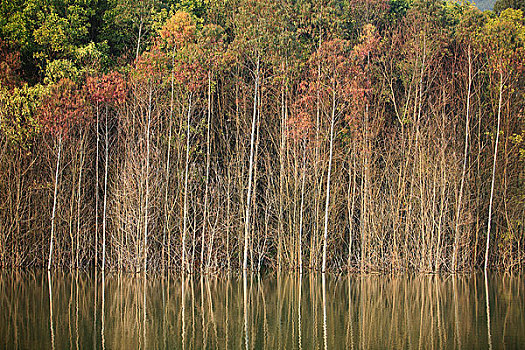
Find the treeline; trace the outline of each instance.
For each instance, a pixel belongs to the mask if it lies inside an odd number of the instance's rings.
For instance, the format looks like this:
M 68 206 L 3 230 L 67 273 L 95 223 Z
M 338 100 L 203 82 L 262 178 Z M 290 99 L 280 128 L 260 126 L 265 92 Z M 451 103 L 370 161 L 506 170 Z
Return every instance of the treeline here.
M 232 0 L 60 1 L 30 0 L 0 4 L 0 263 L 1 267 L 96 268 L 134 271 L 172 269 L 213 272 L 225 269 L 348 269 L 352 271 L 463 271 L 485 266 L 501 269 L 521 269 L 525 261 L 525 151 L 524 104 L 525 27 L 522 10 L 480 11 L 468 3 L 428 0 L 308 1 Z

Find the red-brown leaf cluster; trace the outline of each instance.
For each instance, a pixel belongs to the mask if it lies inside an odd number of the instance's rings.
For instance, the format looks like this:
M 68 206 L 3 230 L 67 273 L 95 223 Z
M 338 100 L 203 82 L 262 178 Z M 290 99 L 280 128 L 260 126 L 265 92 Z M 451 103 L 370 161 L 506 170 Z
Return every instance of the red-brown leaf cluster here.
M 12 88 L 19 82 L 20 78 L 18 72 L 21 66 L 20 53 L 19 51 L 10 50 L 6 42 L 0 38 L 0 83 L 8 87 Z
M 79 88 L 74 82 L 66 78 L 62 78 L 59 82 L 48 87 L 49 90 L 43 95 L 41 104 L 37 114 L 41 124 L 47 132 L 63 137 L 67 137 L 71 129 L 78 125 L 84 124 L 90 121 L 90 116 L 83 89 Z
M 299 108 L 295 108 L 292 116 L 288 120 L 287 131 L 288 137 L 295 141 L 304 141 L 308 140 L 311 135 L 312 130 L 313 126 L 309 113 Z
M 164 74 L 168 71 L 169 63 L 169 59 L 167 55 L 158 45 L 154 45 L 150 50 L 146 51 L 139 56 L 131 73 L 130 78 L 132 82 L 140 84 L 150 82 L 159 82 Z
M 201 64 L 197 62 L 186 62 L 180 61 L 176 63 L 174 72 L 175 80 L 178 84 L 184 85 L 188 91 L 194 92 L 202 88 L 206 82 L 207 76 L 205 71 Z
M 112 72 L 108 74 L 105 74 L 99 77 L 88 77 L 86 81 L 86 85 L 89 97 L 93 102 L 112 106 L 124 103 L 127 95 L 127 85 L 123 75 L 117 72 Z
M 315 114 L 316 102 L 316 97 L 314 89 L 314 85 L 305 80 L 303 80 L 299 85 L 298 90 L 298 94 L 295 102 L 292 107 L 292 115 L 287 122 L 287 135 L 294 141 L 306 140 L 311 137 L 313 125 L 311 115 Z

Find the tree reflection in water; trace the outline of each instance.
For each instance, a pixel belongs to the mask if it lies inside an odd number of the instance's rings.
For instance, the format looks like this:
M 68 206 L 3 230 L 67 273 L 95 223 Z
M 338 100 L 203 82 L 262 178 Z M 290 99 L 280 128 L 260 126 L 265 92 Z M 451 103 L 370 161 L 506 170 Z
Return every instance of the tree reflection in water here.
M 522 275 L 501 274 L 453 276 L 426 275 L 342 276 L 310 274 L 229 275 L 225 276 L 102 274 L 47 272 L 4 272 L 0 274 L 0 348 L 78 348 L 127 349 L 134 348 L 153 349 L 286 349 L 425 348 L 429 349 L 464 348 L 516 348 L 525 343 L 525 279 Z

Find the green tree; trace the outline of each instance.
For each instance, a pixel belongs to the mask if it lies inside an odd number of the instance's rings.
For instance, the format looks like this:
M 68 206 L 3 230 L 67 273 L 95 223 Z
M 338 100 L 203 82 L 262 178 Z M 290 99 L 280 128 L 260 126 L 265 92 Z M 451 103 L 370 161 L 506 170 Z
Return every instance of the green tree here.
M 40 103 L 40 99 L 43 89 L 41 85 L 31 86 L 24 84 L 23 86 L 14 88 L 10 90 L 0 85 L 0 130 L 7 138 L 11 142 L 23 148 L 28 148 L 31 144 L 34 138 L 39 132 L 41 128 L 41 124 L 36 116 L 36 112 Z

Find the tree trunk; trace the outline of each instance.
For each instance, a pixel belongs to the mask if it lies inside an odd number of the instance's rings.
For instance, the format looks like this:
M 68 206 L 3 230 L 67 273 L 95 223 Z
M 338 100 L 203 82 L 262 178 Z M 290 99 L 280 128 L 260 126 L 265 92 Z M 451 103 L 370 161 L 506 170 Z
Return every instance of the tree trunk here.
M 310 243 L 310 268 L 317 264 L 317 248 L 319 229 L 319 212 L 321 188 L 321 181 L 319 181 L 319 168 L 320 160 L 319 162 L 320 155 L 319 148 L 321 120 L 320 99 L 320 88 L 321 65 L 318 61 L 317 77 L 316 100 L 316 122 L 315 145 L 314 174 L 314 231 L 311 236 Z M 321 37 L 320 35 L 319 44 L 319 49 L 321 46 Z
M 147 252 L 148 248 L 147 246 L 148 230 L 149 190 L 149 178 L 150 156 L 150 133 L 151 123 L 152 101 L 152 91 L 153 87 L 150 86 L 149 96 L 147 117 L 146 140 L 146 153 L 147 151 L 146 160 L 146 170 L 145 183 L 146 187 L 145 192 L 145 199 L 144 222 L 144 240 L 143 245 L 144 255 L 143 268 L 144 274 L 147 270 Z
M 96 143 L 95 172 L 96 180 L 95 195 L 96 199 L 95 210 L 95 259 L 94 266 L 96 270 L 98 263 L 98 219 L 99 197 L 99 146 L 100 142 L 99 125 L 99 105 L 97 101 L 96 110 Z
M 301 191 L 300 215 L 299 223 L 299 227 L 298 248 L 298 254 L 299 270 L 301 274 L 303 270 L 302 253 L 302 247 L 303 225 L 304 201 L 305 191 L 305 187 L 306 165 L 306 148 L 305 141 L 303 141 L 303 157 L 302 168 Z
M 143 19 L 141 16 L 140 20 L 138 36 L 136 51 L 136 56 L 135 60 L 138 60 L 139 55 L 140 51 L 140 46 L 142 33 Z
M 455 231 L 455 237 L 453 257 L 453 266 L 455 270 L 457 267 L 457 261 L 459 238 L 459 223 L 461 211 L 462 199 L 464 185 L 465 181 L 467 166 L 468 156 L 469 134 L 470 106 L 470 101 L 472 78 L 471 48 L 469 44 L 468 51 L 468 82 L 466 114 L 465 129 L 465 137 L 464 154 L 462 174 L 460 185 L 459 193 L 456 216 Z
M 165 223 L 163 235 L 162 254 L 163 266 L 169 266 L 171 259 L 170 249 L 171 245 L 171 233 L 169 227 L 170 215 L 170 211 L 169 207 L 168 202 L 170 171 L 170 166 L 172 131 L 173 112 L 174 92 L 174 68 L 172 68 L 171 75 L 170 107 L 169 118 L 168 144 L 167 148 L 166 171 L 165 197 L 164 199 Z M 166 244 L 167 246 L 167 262 L 165 258 L 166 250 Z M 172 66 L 174 65 L 174 61 L 172 57 Z
M 252 126 L 251 130 L 250 153 L 249 171 L 248 184 L 247 197 L 245 219 L 244 245 L 243 264 L 243 269 L 245 272 L 248 268 L 248 241 L 250 230 L 251 199 L 252 189 L 252 179 L 254 164 L 254 150 L 255 136 L 257 117 L 257 100 L 259 84 L 259 67 L 260 63 L 258 57 L 257 61 L 255 81 L 254 101 L 253 108 Z
M 208 205 L 209 180 L 210 166 L 210 155 L 211 151 L 210 144 L 211 113 L 211 72 L 208 72 L 208 84 L 207 119 L 207 142 L 206 165 L 205 192 L 204 199 L 204 205 L 203 222 L 201 238 L 201 270 L 203 270 L 205 265 L 204 261 L 205 247 L 205 237 L 207 225 Z M 211 237 L 210 239 L 209 252 L 211 258 L 212 246 L 213 242 Z
M 353 146 L 351 151 L 352 153 L 352 165 L 348 165 L 353 169 L 349 173 L 349 178 L 351 172 L 352 176 L 349 180 L 348 193 L 347 203 L 349 226 L 349 240 L 348 249 L 347 266 L 350 270 L 351 262 L 351 258 L 353 242 L 353 233 L 354 223 L 353 221 L 355 209 L 356 185 L 356 174 L 357 172 L 356 167 L 356 163 L 355 146 Z
M 183 221 L 182 246 L 182 269 L 189 271 L 186 260 L 186 240 L 187 232 L 188 210 L 188 179 L 189 167 L 190 145 L 190 120 L 192 104 L 192 96 L 190 92 L 189 98 L 188 111 L 187 115 L 186 138 L 186 154 L 185 167 L 184 190 L 184 198 Z
M 287 122 L 286 118 L 285 107 L 285 78 L 283 84 L 281 95 L 281 137 L 279 157 L 280 164 L 279 189 L 279 220 L 277 250 L 277 261 L 278 269 L 280 272 L 282 261 L 282 240 L 284 229 L 283 221 L 284 221 L 283 213 L 284 201 L 284 185 L 285 157 L 286 131 Z
M 58 190 L 59 174 L 62 146 L 62 137 L 60 134 L 58 142 L 58 150 L 55 175 L 54 190 L 53 205 L 51 223 L 51 229 L 50 246 L 47 271 L 49 271 L 51 268 L 53 250 L 54 244 L 55 226 L 55 222 L 57 203 Z
M 502 101 L 503 83 L 503 74 L 500 70 L 499 98 L 498 105 L 498 111 L 497 126 L 495 146 L 494 152 L 492 172 L 491 189 L 489 203 L 488 222 L 485 254 L 484 265 L 484 271 L 487 272 L 488 262 L 488 258 L 490 242 L 491 223 L 492 217 L 492 212 L 494 189 L 495 177 L 497 156 L 499 139 L 500 128 L 501 114 Z
M 335 118 L 336 100 L 336 91 L 334 86 L 333 91 L 333 98 L 330 130 L 329 161 L 327 178 L 326 189 L 325 217 L 324 222 L 323 248 L 322 272 L 325 273 L 326 271 L 327 241 L 328 239 L 328 220 L 330 200 L 330 192 L 331 174 L 331 170 L 333 158 L 333 139 Z
M 82 176 L 85 156 L 84 151 L 85 153 L 85 144 L 86 130 L 83 130 L 81 145 L 80 164 L 77 193 L 77 225 L 76 248 L 76 260 L 75 264 L 77 269 L 79 268 L 79 259 L 80 235 L 81 221 L 80 217 L 81 207 L 81 200 Z
M 105 112 L 105 155 L 104 178 L 104 187 L 103 210 L 103 245 L 102 249 L 103 253 L 102 260 L 102 271 L 106 270 L 105 269 L 106 251 L 106 235 L 107 213 L 107 190 L 108 174 L 109 152 L 109 147 L 108 124 L 108 108 L 106 105 Z

